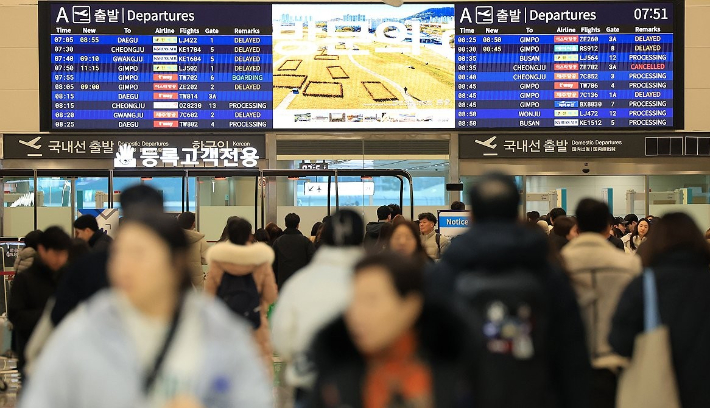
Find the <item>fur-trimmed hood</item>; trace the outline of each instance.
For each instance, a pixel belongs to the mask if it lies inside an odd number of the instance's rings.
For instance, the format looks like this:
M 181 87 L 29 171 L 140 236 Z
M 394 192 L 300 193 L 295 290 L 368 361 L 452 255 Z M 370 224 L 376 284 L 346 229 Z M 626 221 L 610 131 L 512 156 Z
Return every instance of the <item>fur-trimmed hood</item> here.
M 267 244 L 261 243 L 257 243 L 250 245 L 237 245 L 230 242 L 221 242 L 212 246 L 207 252 L 206 256 L 208 263 L 217 262 L 224 264 L 234 264 L 234 265 L 255 267 L 264 264 L 269 264 L 273 263 L 275 256 L 273 250 Z

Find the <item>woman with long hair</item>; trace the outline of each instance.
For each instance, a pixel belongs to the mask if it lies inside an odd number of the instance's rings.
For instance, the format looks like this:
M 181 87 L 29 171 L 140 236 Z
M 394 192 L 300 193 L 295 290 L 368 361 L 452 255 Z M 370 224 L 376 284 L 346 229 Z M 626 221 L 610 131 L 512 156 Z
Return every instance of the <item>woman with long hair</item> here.
M 161 213 L 146 213 L 124 221 L 112 246 L 108 266 L 108 273 L 112 288 L 97 294 L 58 327 L 41 354 L 32 377 L 19 402 L 19 407 L 96 408 L 114 408 L 133 407 L 162 408 L 175 406 L 197 408 L 219 406 L 272 407 L 271 387 L 249 329 L 221 304 L 193 291 L 186 256 L 188 241 L 175 218 Z
M 282 235 L 283 235 L 283 229 L 282 229 L 276 224 L 272 222 L 269 222 L 265 227 L 266 232 L 269 234 L 270 242 L 269 240 L 269 245 L 273 247 L 274 242 Z
M 654 232 L 638 250 L 643 264 L 655 279 L 660 321 L 669 328 L 673 367 L 677 382 L 681 406 L 685 408 L 702 408 L 710 406 L 710 350 L 708 346 L 710 342 L 710 282 L 710 247 L 700 230 L 689 216 L 683 213 L 672 213 L 654 220 Z M 644 279 L 641 275 L 632 281 L 621 296 L 612 323 L 609 343 L 618 354 L 627 357 L 633 357 L 636 336 L 644 331 Z
M 309 239 L 315 244 L 318 234 L 318 233 L 323 225 L 323 223 L 321 222 L 316 222 L 312 227 Z
M 411 222 L 404 219 L 396 221 L 389 236 L 388 249 L 404 256 L 412 259 L 420 265 L 424 265 L 433 261 L 427 254 L 423 246 L 420 238 L 419 229 Z
M 641 219 L 635 229 L 631 235 L 629 240 L 625 244 L 625 251 L 628 253 L 636 253 L 640 245 L 644 243 L 647 239 L 651 230 L 651 221 L 648 219 Z

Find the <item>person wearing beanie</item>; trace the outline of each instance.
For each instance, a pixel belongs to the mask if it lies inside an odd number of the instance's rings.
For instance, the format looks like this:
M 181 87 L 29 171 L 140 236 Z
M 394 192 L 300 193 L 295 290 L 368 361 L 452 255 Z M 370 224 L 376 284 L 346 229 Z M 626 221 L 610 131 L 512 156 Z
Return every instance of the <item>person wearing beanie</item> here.
M 340 210 L 325 222 L 322 238 L 323 244 L 315 254 L 313 261 L 307 266 L 296 272 L 281 290 L 278 302 L 272 316 L 272 342 L 274 349 L 287 365 L 285 378 L 288 385 L 296 389 L 296 404 L 305 402 L 317 375 L 312 368 L 308 353 L 310 345 L 316 334 L 333 319 L 342 314 L 350 302 L 352 289 L 352 277 L 355 265 L 364 255 L 362 244 L 365 233 L 364 223 L 360 215 L 350 210 Z

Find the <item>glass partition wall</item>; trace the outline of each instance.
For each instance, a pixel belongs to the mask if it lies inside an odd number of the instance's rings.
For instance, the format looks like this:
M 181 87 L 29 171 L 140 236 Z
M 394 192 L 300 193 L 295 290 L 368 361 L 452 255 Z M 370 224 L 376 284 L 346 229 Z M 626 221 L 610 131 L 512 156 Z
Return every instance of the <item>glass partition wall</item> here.
M 352 208 L 362 215 L 366 222 L 377 221 L 376 209 L 380 206 L 400 203 L 400 193 L 403 197 L 402 213 L 409 219 L 411 211 L 410 188 L 413 188 L 415 198 L 414 215 L 424 212 L 432 212 L 436 214 L 436 210 L 448 207 L 446 185 L 448 178 L 448 160 L 439 159 L 387 160 L 343 159 L 345 160 L 281 160 L 277 161 L 279 169 L 324 168 L 335 170 L 363 169 L 370 170 L 399 169 L 407 171 L 412 177 L 412 187 L 405 179 L 403 183 L 398 177 L 388 176 L 365 177 L 341 175 L 337 176 L 337 199 L 335 177 L 324 176 L 282 177 L 277 180 L 278 197 L 277 222 L 281 226 L 287 213 L 297 213 L 301 218 L 301 232 L 309 234 L 312 225 L 328 214 L 328 186 L 330 182 L 330 203 L 331 211 L 335 211 L 336 204 L 341 208 Z
M 256 230 L 266 222 L 275 221 L 281 225 L 286 214 L 294 212 L 301 216 L 303 233 L 310 232 L 310 227 L 328 213 L 328 176 L 307 176 L 291 179 L 284 177 L 275 178 L 276 192 L 269 197 L 266 180 L 259 179 L 259 171 L 254 170 L 246 174 L 235 171 L 180 171 L 164 176 L 156 172 L 148 174 L 101 171 L 40 171 L 0 170 L 0 180 L 3 186 L 1 235 L 7 237 L 21 237 L 33 229 L 59 225 L 70 231 L 73 220 L 79 215 L 111 208 L 120 209 L 120 193 L 129 187 L 141 183 L 152 186 L 163 193 L 167 211 L 176 214 L 183 211 L 194 211 L 197 215 L 197 226 L 211 242 L 217 240 L 229 216 L 240 216 L 250 221 Z M 685 211 L 692 215 L 701 228 L 710 228 L 710 175 L 705 174 L 608 176 L 532 175 L 515 177 L 522 196 L 520 214 L 535 210 L 545 215 L 553 207 L 563 207 L 572 215 L 580 199 L 588 197 L 606 201 L 615 217 L 632 213 L 642 217 L 649 215 L 660 216 L 671 211 Z M 412 175 L 415 200 L 414 215 L 449 208 L 449 196 L 445 187 L 448 177 L 448 162 L 444 160 L 391 160 L 343 160 L 325 161 L 330 169 L 372 168 L 404 168 Z M 377 206 L 399 203 L 400 188 L 403 184 L 403 213 L 408 217 L 411 204 L 409 198 L 409 183 L 393 177 L 338 176 L 339 196 L 335 196 L 335 177 L 330 177 L 330 210 L 335 211 L 336 203 L 342 208 L 354 208 L 368 221 L 375 221 Z M 283 169 L 297 169 L 306 164 L 324 162 L 282 160 L 277 163 Z M 466 203 L 468 189 L 477 176 L 465 176 L 460 178 L 466 190 L 460 195 Z M 276 201 L 276 216 L 270 216 L 262 207 L 262 200 L 265 208 Z

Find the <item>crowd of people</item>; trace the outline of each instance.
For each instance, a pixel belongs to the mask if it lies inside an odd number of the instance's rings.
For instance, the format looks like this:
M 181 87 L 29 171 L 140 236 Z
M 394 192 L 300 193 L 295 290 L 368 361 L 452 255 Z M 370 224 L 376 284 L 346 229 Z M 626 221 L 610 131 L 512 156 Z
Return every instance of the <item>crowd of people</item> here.
M 710 355 L 705 348 L 710 339 L 710 229 L 705 235 L 687 214 L 673 213 L 662 216 L 613 218 L 605 202 L 582 199 L 571 216 L 559 207 L 544 216 L 531 211 L 523 221 L 518 216 L 520 196 L 513 178 L 496 173 L 484 176 L 469 191 L 470 229 L 453 238 L 438 231 L 436 215 L 426 212 L 408 221 L 397 204 L 377 208 L 377 221 L 366 225 L 358 212 L 342 209 L 312 226 L 307 237 L 301 231 L 301 218 L 292 212 L 284 218 L 285 230 L 273 223 L 255 231 L 248 220 L 230 216 L 218 243 L 210 246 L 195 226 L 195 214 L 165 215 L 161 194 L 142 184 L 121 194 L 122 220 L 114 241 L 104 233 L 92 216 L 80 216 L 74 224 L 74 240 L 58 226 L 29 233 L 16 262 L 16 277 L 9 297 L 8 316 L 13 325 L 13 343 L 25 378 L 20 407 L 149 407 L 154 408 L 273 407 L 273 356 L 286 363 L 284 382 L 293 389 L 294 407 L 333 408 L 467 408 L 598 408 L 629 408 L 640 394 L 629 378 L 639 372 L 649 376 L 655 357 L 640 340 L 660 324 L 669 333 L 664 344 L 672 365 L 664 381 L 643 391 L 684 408 L 710 407 Z M 450 209 L 465 212 L 465 204 L 454 202 Z M 649 323 L 655 309 L 656 326 Z

